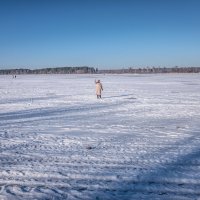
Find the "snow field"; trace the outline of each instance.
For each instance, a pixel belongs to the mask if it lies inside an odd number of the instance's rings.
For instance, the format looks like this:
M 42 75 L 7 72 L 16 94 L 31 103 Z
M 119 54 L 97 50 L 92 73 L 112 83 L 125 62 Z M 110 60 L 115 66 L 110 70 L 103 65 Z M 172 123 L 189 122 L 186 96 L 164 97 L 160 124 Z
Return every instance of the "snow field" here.
M 122 200 L 143 199 L 178 199 L 182 200 L 195 199 L 200 199 L 200 128 L 199 124 L 200 118 L 200 74 L 158 74 L 156 75 L 22 75 L 13 80 L 11 76 L 0 76 L 0 199 L 4 200 L 29 199 L 95 199 L 99 200 L 116 199 Z M 104 87 L 102 100 L 96 100 L 94 79 L 101 79 Z

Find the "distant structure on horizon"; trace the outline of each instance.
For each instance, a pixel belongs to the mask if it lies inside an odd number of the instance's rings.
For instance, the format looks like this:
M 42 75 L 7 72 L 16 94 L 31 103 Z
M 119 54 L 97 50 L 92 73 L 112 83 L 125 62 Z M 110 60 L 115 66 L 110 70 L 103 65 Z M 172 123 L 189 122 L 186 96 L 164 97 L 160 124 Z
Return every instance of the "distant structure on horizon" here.
M 4 75 L 23 74 L 123 74 L 127 73 L 132 74 L 144 74 L 163 73 L 200 73 L 200 67 L 174 67 L 170 68 L 164 67 L 163 68 L 159 67 L 155 67 L 149 68 L 151 67 L 141 68 L 130 68 L 132 67 L 125 69 L 112 69 L 98 70 L 98 68 L 88 67 L 89 66 L 84 66 L 82 67 L 64 67 L 50 68 L 36 69 L 32 70 L 28 69 L 4 69 L 0 70 L 0 75 Z

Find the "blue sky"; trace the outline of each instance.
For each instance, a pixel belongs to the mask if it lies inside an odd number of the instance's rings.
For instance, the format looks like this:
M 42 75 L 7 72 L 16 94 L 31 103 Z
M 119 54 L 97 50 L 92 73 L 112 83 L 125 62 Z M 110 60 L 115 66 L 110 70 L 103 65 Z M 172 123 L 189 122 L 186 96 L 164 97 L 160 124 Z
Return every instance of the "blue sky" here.
M 200 66 L 200 0 L 0 0 L 0 69 L 21 67 L 26 68 L 34 68 L 66 66 L 85 66 L 97 67 L 100 69 L 130 67 L 163 66 L 169 67 L 174 66 Z

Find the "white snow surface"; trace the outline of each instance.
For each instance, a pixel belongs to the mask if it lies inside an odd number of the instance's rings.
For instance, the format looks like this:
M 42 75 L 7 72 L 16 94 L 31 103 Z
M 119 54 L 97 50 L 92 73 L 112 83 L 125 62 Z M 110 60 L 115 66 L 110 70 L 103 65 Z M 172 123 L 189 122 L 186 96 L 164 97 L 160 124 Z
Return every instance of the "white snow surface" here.
M 176 74 L 130 75 L 19 75 L 15 80 L 10 76 L 0 76 L 0 200 L 38 199 L 53 200 L 76 200 L 80 199 L 87 200 L 133 200 L 150 199 L 154 200 L 161 199 L 196 200 L 200 199 L 200 74 Z M 101 100 L 97 100 L 95 94 L 94 79 L 101 79 L 104 89 Z

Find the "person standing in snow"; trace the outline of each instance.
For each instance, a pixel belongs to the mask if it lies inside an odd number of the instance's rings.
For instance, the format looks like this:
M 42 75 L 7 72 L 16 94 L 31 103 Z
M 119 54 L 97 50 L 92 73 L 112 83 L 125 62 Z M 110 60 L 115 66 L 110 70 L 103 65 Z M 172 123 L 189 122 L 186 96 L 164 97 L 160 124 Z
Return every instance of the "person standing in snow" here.
M 97 99 L 101 98 L 101 92 L 103 91 L 103 87 L 101 82 L 99 81 L 101 80 L 96 81 L 95 79 L 96 89 L 96 91 Z

